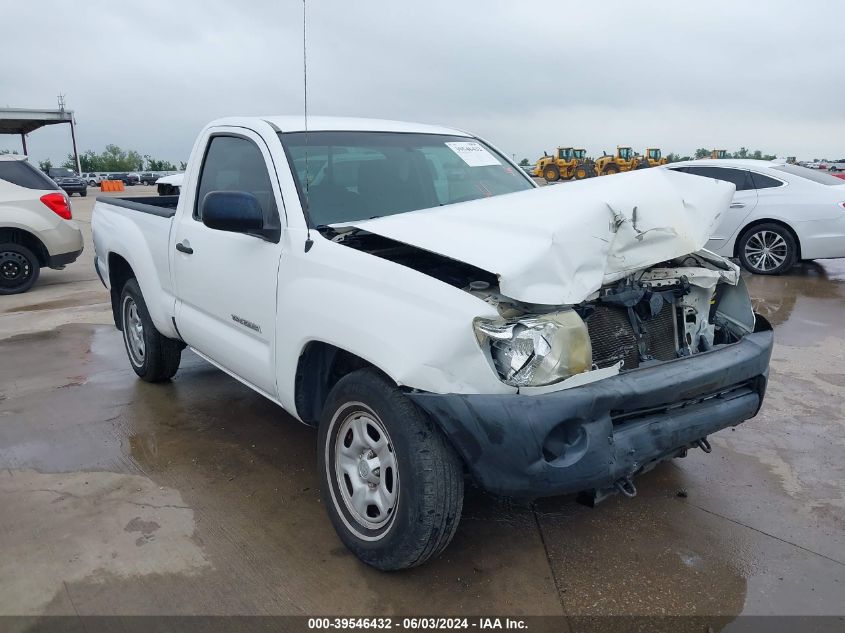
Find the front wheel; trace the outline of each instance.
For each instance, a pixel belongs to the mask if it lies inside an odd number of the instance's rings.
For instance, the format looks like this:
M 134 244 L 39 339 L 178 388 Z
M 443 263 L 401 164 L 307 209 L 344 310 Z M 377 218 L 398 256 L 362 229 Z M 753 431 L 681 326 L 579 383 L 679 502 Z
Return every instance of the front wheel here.
M 31 250 L 21 244 L 13 243 L 0 243 L 0 295 L 18 294 L 28 291 L 36 282 L 40 273 L 40 265 L 36 256 Z
M 463 499 L 463 474 L 461 462 L 434 423 L 391 382 L 375 369 L 361 369 L 341 378 L 330 393 L 321 419 L 319 435 L 319 472 L 323 499 L 334 527 L 343 543 L 365 563 L 382 570 L 398 570 L 418 565 L 441 552 L 451 540 L 459 522 Z
M 741 264 L 749 271 L 756 274 L 771 275 L 781 274 L 788 271 L 794 264 L 797 259 L 797 245 L 790 231 L 777 224 L 760 224 L 744 232 L 739 241 L 738 253 Z
M 556 165 L 551 165 L 544 168 L 543 174 L 544 178 L 547 182 L 557 182 L 561 177 L 560 171 Z
M 163 382 L 173 377 L 178 369 L 184 344 L 179 341 L 168 338 L 159 333 L 153 324 L 137 281 L 133 278 L 127 281 L 120 296 L 120 323 L 127 352 L 132 368 L 139 377 L 148 382 Z

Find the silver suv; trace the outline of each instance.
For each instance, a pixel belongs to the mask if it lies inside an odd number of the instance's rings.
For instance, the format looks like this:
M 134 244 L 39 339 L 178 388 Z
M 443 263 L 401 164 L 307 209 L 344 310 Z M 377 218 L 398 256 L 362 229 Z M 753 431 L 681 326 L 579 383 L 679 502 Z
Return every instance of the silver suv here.
M 28 291 L 38 279 L 41 266 L 59 269 L 76 260 L 83 250 L 83 239 L 79 227 L 72 219 L 71 205 L 68 196 L 50 178 L 28 163 L 25 157 L 16 155 L 1 155 L 0 160 L 0 295 L 16 294 Z

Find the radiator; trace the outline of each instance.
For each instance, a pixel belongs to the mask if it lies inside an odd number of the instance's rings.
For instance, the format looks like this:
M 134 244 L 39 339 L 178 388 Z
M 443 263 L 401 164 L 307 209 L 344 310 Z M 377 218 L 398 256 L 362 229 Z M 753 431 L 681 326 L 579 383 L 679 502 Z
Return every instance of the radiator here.
M 624 369 L 632 369 L 638 367 L 640 363 L 637 339 L 625 308 L 599 304 L 586 321 L 593 351 L 593 364 L 600 368 L 609 367 L 622 360 Z M 658 360 L 670 360 L 677 357 L 678 343 L 676 309 L 673 305 L 666 303 L 655 317 L 643 323 L 646 353 Z

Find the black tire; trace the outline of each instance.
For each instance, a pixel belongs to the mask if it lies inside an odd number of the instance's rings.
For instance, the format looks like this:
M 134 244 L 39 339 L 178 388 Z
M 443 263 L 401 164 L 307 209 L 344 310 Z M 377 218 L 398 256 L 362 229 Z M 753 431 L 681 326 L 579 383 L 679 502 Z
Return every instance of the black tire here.
M 23 293 L 31 289 L 36 282 L 40 274 L 40 264 L 35 254 L 28 248 L 20 244 L 11 243 L 0 243 L 0 295 L 9 295 Z
M 588 164 L 580 164 L 575 166 L 574 173 L 574 178 L 577 180 L 581 180 L 595 176 L 595 169 Z
M 796 241 L 792 233 L 781 225 L 770 223 L 756 225 L 746 230 L 739 239 L 737 251 L 740 262 L 745 269 L 755 274 L 768 275 L 777 275 L 785 273 L 792 268 L 797 260 L 798 248 Z
M 81 197 L 87 197 L 87 189 L 80 192 L 79 192 Z
M 131 277 L 125 284 L 121 292 L 118 313 L 125 346 L 132 368 L 141 379 L 153 383 L 166 381 L 173 377 L 178 370 L 181 358 L 181 352 L 184 347 L 182 342 L 165 337 L 157 331 L 151 319 L 137 280 Z
M 355 371 L 341 378 L 329 394 L 320 423 L 318 447 L 318 460 L 322 497 L 333 525 L 343 543 L 364 563 L 385 571 L 403 569 L 419 565 L 443 551 L 453 537 L 459 522 L 463 500 L 463 471 L 461 462 L 433 421 L 377 370 L 368 368 Z M 353 485 L 376 497 L 385 494 L 396 495 L 384 512 L 372 503 L 366 506 L 367 517 L 372 517 L 373 524 L 365 525 L 353 506 Z M 338 474 L 338 463 L 353 453 L 352 462 L 358 464 L 349 477 L 349 471 Z M 377 454 L 366 448 L 378 441 L 375 436 L 384 441 Z M 360 436 L 354 425 L 359 421 L 365 430 Z M 377 463 L 377 468 L 362 467 L 362 463 Z M 374 476 L 377 481 L 373 484 L 364 478 Z
M 614 163 L 609 163 L 605 168 L 602 173 L 604 175 L 609 175 L 619 173 L 620 169 L 618 165 Z
M 544 179 L 548 182 L 555 182 L 561 179 L 561 175 L 559 169 L 556 165 L 547 165 L 543 170 L 543 175 Z

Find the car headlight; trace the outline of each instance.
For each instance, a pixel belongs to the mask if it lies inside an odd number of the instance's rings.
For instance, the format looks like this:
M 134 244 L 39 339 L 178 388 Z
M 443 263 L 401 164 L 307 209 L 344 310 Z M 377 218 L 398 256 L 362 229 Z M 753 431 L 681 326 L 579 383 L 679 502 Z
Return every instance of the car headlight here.
M 586 324 L 574 310 L 565 310 L 559 312 L 513 320 L 475 318 L 473 325 L 479 344 L 488 349 L 495 368 L 504 382 L 513 386 L 541 386 L 551 384 L 590 369 L 592 362 L 592 349 Z

